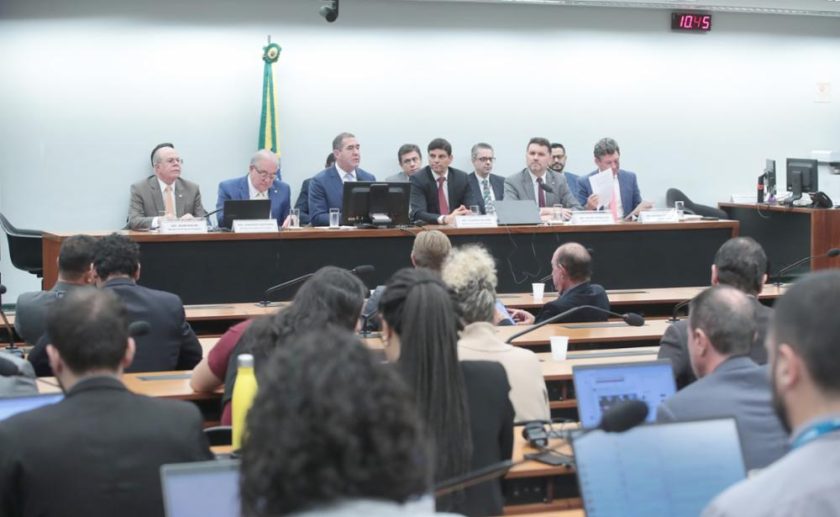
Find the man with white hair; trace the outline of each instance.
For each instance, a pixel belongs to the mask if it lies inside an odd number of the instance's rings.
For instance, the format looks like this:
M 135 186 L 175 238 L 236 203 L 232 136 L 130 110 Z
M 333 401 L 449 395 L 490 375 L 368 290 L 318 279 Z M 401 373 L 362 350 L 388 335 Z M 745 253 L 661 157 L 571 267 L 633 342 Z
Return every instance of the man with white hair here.
M 230 227 L 233 221 L 226 221 L 224 217 L 224 202 L 228 200 L 250 200 L 269 199 L 271 204 L 270 218 L 277 220 L 279 224 L 283 224 L 289 213 L 291 193 L 289 185 L 280 180 L 280 161 L 276 154 L 265 148 L 256 152 L 251 159 L 247 175 L 223 181 L 219 183 L 216 207 L 219 226 Z

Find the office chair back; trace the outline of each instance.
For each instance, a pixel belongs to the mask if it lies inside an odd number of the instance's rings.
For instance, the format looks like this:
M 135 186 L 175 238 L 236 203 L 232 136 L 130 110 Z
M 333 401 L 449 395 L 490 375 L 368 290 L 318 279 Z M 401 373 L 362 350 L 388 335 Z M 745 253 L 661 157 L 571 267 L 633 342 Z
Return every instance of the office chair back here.
M 0 227 L 6 233 L 8 241 L 8 252 L 13 266 L 17 268 L 35 275 L 39 278 L 43 276 L 42 245 L 42 241 L 43 231 L 19 229 L 12 225 L 4 215 L 0 212 Z
M 678 189 L 674 188 L 669 188 L 666 192 L 666 204 L 669 208 L 673 208 L 676 201 L 683 201 L 686 213 L 690 213 L 706 217 L 713 217 L 721 219 L 727 219 L 728 215 L 724 211 L 714 207 L 694 203 L 688 196 Z

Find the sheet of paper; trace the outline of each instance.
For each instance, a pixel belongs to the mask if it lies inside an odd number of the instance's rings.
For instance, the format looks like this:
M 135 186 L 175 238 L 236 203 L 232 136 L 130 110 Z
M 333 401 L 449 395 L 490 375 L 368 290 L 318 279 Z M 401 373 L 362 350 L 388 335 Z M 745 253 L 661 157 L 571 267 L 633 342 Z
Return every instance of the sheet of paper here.
M 599 195 L 599 208 L 609 206 L 613 195 L 613 175 L 611 169 L 607 169 L 589 177 L 592 193 Z

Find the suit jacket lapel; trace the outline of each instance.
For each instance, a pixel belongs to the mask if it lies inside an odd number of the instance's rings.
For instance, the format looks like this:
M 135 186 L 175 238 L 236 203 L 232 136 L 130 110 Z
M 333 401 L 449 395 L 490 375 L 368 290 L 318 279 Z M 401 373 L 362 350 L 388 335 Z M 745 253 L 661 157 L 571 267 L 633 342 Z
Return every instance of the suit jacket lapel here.
M 493 175 L 490 175 L 490 183 L 493 189 L 495 198 L 497 200 L 502 200 L 504 196 L 504 179 Z
M 155 212 L 151 217 L 156 217 L 165 212 L 165 205 L 163 199 L 163 193 L 160 189 L 158 179 L 154 174 L 148 181 Z
M 535 194 L 532 181 L 531 180 L 530 174 L 527 169 L 523 169 L 523 170 L 520 174 L 520 178 L 521 184 L 525 198 L 531 200 L 536 201 Z
M 184 185 L 182 180 L 179 177 L 173 184 L 174 191 L 175 205 L 176 216 L 179 218 L 185 214 L 185 201 L 183 197 Z
M 243 182 L 242 180 L 239 184 L 239 199 L 247 200 L 250 199 L 250 192 L 248 183 L 250 178 L 246 175 Z

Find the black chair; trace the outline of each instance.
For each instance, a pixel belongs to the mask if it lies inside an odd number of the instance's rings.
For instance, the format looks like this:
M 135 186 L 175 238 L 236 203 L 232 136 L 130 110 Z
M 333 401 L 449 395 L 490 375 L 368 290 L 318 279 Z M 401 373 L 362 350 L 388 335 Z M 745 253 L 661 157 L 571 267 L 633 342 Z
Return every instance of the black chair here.
M 232 426 L 216 426 L 203 429 L 208 441 L 210 446 L 223 446 L 232 444 Z
M 40 278 L 43 276 L 42 243 L 43 231 L 19 229 L 12 225 L 4 215 L 0 212 L 0 226 L 7 236 L 9 248 L 9 256 L 14 267 L 35 275 Z
M 666 204 L 669 208 L 673 208 L 676 201 L 683 201 L 685 212 L 706 217 L 714 217 L 720 219 L 729 219 L 728 214 L 722 210 L 714 207 L 693 203 L 681 190 L 674 188 L 669 188 L 666 193 Z

